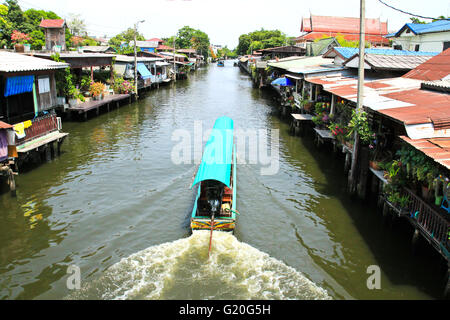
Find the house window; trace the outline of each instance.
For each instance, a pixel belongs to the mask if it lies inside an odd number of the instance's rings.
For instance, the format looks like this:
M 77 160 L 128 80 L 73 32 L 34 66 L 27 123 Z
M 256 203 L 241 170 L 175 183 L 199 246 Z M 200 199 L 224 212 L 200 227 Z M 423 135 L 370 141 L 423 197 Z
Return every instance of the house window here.
M 420 46 L 421 45 L 417 44 L 415 46 L 415 51 L 419 51 Z
M 39 92 L 40 94 L 45 93 L 51 92 L 50 91 L 50 80 L 48 76 L 44 76 L 46 77 L 38 77 L 38 84 Z
M 443 45 L 443 51 L 444 51 L 449 48 L 450 48 L 450 41 L 446 41 L 448 42 L 444 42 Z
M 393 46 L 394 50 L 402 50 L 402 45 L 395 45 Z

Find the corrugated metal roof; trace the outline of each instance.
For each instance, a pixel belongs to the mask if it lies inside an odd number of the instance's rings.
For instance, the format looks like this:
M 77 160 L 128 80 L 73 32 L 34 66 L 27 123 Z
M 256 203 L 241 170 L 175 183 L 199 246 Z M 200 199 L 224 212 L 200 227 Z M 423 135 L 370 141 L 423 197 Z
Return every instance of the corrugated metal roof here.
M 400 136 L 400 138 L 413 147 L 422 152 L 436 162 L 442 165 L 448 169 L 450 169 L 450 138 L 441 138 L 425 139 L 421 139 L 413 140 L 405 136 Z
M 269 62 L 268 65 L 272 67 L 283 69 L 287 71 L 293 72 L 300 73 L 320 68 L 320 66 L 324 65 L 328 65 L 331 67 L 332 63 L 332 59 L 320 57 L 322 56 L 317 57 L 302 57 L 297 59 L 284 61 L 274 62 Z
M 21 54 L 4 51 L 0 51 L 0 72 L 24 72 L 31 71 L 48 70 L 61 69 L 70 66 L 66 63 L 61 63 L 50 60 L 33 57 Z
M 114 51 L 112 47 L 110 46 L 84 46 L 80 48 L 84 51 L 91 52 L 96 52 L 100 53 L 105 52 L 111 50 L 109 51 Z
M 114 54 L 96 53 L 88 53 L 68 52 L 64 52 L 59 54 L 59 56 L 61 60 L 75 58 L 110 58 L 114 57 Z M 42 57 L 49 58 L 54 54 L 50 53 L 43 53 L 37 52 L 31 54 L 36 57 Z
M 40 27 L 47 28 L 62 28 L 64 25 L 65 24 L 65 20 L 63 19 L 43 19 L 40 24 Z
M 136 41 L 136 46 L 142 48 L 157 48 L 159 44 L 158 43 L 157 41 Z M 134 41 L 130 41 L 129 45 L 132 46 L 134 46 Z
M 119 55 L 115 55 L 117 63 L 118 62 L 134 62 L 134 56 Z M 149 62 L 160 61 L 164 60 L 163 58 L 149 57 L 137 57 L 137 62 Z
M 450 135 L 450 126 L 442 126 L 443 120 L 450 118 L 450 96 L 447 94 L 420 89 L 422 81 L 408 78 L 399 77 L 377 80 L 365 81 L 364 86 L 364 98 L 363 105 L 390 118 L 394 119 L 404 124 L 410 138 L 427 138 Z M 324 77 L 308 78 L 307 81 L 313 83 L 322 85 L 325 90 L 338 96 L 356 103 L 357 99 L 357 77 L 340 76 L 338 77 Z M 433 121 L 441 123 L 435 129 L 433 125 Z
M 178 49 L 177 52 L 184 53 L 196 53 L 196 50 L 194 49 Z
M 440 80 L 444 78 L 450 74 L 450 48 L 430 59 L 409 72 L 402 77 L 429 81 L 436 80 Z
M 377 70 L 409 71 L 415 68 L 430 59 L 433 56 L 417 55 L 387 55 L 366 53 L 364 56 L 365 63 L 369 65 L 372 69 Z M 357 54 L 352 57 L 346 61 L 342 64 L 349 67 L 357 68 L 359 64 L 359 54 Z

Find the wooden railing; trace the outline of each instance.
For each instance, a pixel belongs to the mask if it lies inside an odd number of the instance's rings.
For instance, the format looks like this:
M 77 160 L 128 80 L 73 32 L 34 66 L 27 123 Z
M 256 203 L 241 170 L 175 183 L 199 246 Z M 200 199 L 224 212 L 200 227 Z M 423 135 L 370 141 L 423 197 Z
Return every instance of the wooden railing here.
M 409 210 L 417 223 L 426 233 L 430 240 L 436 240 L 438 245 L 442 245 L 449 253 L 450 250 L 450 244 L 449 237 L 450 223 L 449 219 L 444 218 L 441 214 L 434 209 L 423 200 L 410 190 L 408 188 L 404 188 L 406 194 L 408 194 L 410 198 L 410 205 Z
M 16 145 L 20 145 L 26 142 L 45 135 L 51 132 L 58 130 L 58 122 L 56 114 L 48 114 L 50 115 L 45 115 L 38 118 L 32 119 L 32 126 L 25 129 L 26 136 L 24 138 L 16 140 Z

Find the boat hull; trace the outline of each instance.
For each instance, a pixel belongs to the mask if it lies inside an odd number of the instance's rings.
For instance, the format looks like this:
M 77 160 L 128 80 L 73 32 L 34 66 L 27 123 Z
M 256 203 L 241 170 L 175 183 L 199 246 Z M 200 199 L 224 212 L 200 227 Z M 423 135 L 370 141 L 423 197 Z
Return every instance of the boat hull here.
M 214 221 L 213 230 L 220 231 L 233 232 L 235 228 L 235 220 L 229 219 L 215 219 Z M 191 221 L 191 229 L 194 230 L 211 230 L 211 221 L 210 219 L 206 219 L 192 218 Z

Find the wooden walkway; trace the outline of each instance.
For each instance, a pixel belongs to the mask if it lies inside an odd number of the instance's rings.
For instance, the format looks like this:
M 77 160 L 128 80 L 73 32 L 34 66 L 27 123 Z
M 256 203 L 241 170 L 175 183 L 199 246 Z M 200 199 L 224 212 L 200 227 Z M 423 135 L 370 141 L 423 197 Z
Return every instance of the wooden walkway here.
M 21 145 L 17 146 L 17 151 L 19 154 L 28 152 L 37 149 L 42 146 L 57 141 L 58 143 L 62 143 L 62 140 L 70 133 L 65 133 L 57 131 L 55 131 L 50 133 L 39 138 L 34 139 Z
M 107 105 L 108 112 L 111 104 L 119 107 L 120 102 L 126 99 L 131 100 L 132 94 L 116 94 L 107 96 L 102 100 L 97 100 L 99 101 L 94 100 L 76 105 L 77 106 L 69 107 L 67 110 L 70 116 L 71 113 L 84 114 L 84 118 L 87 119 L 87 115 L 88 111 L 92 110 L 96 110 L 98 116 L 100 107 Z
M 295 135 L 303 134 L 304 132 L 304 126 L 306 123 L 310 123 L 312 120 L 312 115 L 308 114 L 299 114 L 293 113 L 291 115 L 293 119 L 291 123 L 291 132 Z

